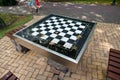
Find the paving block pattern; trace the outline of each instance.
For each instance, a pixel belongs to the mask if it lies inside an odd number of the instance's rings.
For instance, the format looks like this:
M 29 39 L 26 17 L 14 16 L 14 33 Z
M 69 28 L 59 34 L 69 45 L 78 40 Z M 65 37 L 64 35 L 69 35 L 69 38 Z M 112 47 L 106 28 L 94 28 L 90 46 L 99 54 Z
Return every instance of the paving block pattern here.
M 69 70 L 66 73 L 60 70 L 55 68 L 54 65 L 52 66 L 48 64 L 48 61 L 49 59 L 41 55 L 36 53 L 37 52 L 30 51 L 25 54 L 17 52 L 15 49 L 14 45 L 10 42 L 10 39 L 6 36 L 1 39 L 0 40 L 0 77 L 1 77 L 6 73 L 9 71 L 10 71 L 16 75 L 21 80 L 104 80 L 106 75 L 107 66 L 108 62 L 108 58 L 109 54 L 108 53 L 110 48 L 118 49 L 119 51 L 120 47 L 120 25 L 115 24 L 101 23 L 97 23 L 97 25 L 92 36 L 90 40 L 87 48 L 85 52 L 78 65 L 78 68 L 74 71 Z

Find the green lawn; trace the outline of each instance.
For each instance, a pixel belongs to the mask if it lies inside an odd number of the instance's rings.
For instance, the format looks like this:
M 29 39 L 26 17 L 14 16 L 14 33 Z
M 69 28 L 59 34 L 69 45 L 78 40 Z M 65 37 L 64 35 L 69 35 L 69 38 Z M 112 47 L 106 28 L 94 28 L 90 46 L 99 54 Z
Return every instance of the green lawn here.
M 18 15 L 5 13 L 0 13 L 0 17 L 5 21 L 6 24 L 12 23 L 10 25 L 3 29 L 0 29 L 0 37 L 1 39 L 4 35 L 5 37 L 5 33 L 9 32 L 9 31 L 14 29 L 18 27 L 19 27 L 32 19 L 32 15 Z
M 55 2 L 53 1 L 57 2 L 61 1 L 59 2 L 71 2 L 76 3 L 89 4 L 101 4 L 105 5 L 103 4 L 110 5 L 111 4 L 113 0 L 43 0 L 46 1 Z M 119 5 L 120 5 L 120 0 L 116 0 L 116 4 Z
M 83 3 L 89 3 L 92 4 L 90 3 L 97 4 L 111 4 L 113 0 L 71 0 L 72 2 Z M 119 5 L 120 5 L 120 0 L 116 0 L 116 4 Z

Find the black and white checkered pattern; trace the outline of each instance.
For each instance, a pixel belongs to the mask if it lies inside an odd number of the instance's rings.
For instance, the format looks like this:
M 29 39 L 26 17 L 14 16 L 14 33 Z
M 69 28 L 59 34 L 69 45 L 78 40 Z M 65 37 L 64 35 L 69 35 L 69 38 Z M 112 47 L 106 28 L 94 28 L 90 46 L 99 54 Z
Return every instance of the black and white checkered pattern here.
M 76 21 L 69 19 L 59 17 L 53 16 L 49 18 L 48 19 L 41 23 L 37 26 L 31 29 L 32 31 L 31 35 L 33 36 L 37 36 L 41 34 L 42 36 L 39 37 L 43 40 L 47 40 L 51 41 L 48 43 L 57 44 L 58 44 L 62 42 L 62 45 L 64 48 L 71 49 L 74 44 L 78 40 L 77 36 L 81 35 L 82 31 L 86 28 L 84 27 L 86 26 L 82 25 L 82 22 Z

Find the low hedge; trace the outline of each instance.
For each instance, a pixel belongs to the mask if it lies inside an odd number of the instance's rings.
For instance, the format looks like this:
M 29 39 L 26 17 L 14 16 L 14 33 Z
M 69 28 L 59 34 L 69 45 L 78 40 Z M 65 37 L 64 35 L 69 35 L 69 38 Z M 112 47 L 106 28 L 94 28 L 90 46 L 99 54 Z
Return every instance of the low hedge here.
M 12 6 L 17 4 L 17 1 L 15 0 L 0 0 L 0 6 Z

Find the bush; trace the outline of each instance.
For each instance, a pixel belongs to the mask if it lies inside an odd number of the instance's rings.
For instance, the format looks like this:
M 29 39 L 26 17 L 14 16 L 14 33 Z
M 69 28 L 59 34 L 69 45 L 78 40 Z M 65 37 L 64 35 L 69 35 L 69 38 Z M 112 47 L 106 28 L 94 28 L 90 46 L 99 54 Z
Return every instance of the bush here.
M 73 1 L 71 0 L 44 0 L 42 1 L 53 2 L 62 2 L 69 1 Z
M 0 6 L 12 6 L 17 4 L 17 1 L 15 0 L 0 0 Z

